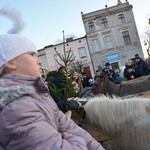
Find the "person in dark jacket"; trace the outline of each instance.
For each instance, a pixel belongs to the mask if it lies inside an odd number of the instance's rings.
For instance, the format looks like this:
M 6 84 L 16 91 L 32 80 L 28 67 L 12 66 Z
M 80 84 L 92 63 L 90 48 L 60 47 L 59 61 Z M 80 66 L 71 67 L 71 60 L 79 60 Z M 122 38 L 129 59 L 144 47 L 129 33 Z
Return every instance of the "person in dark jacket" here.
M 113 82 L 117 81 L 116 80 L 116 75 L 115 71 L 111 68 L 111 64 L 108 62 L 106 62 L 104 69 L 103 67 L 102 73 L 104 76 L 107 75 L 109 79 Z
M 124 76 L 127 80 L 131 80 L 137 78 L 137 75 L 135 71 L 135 65 L 131 59 L 129 59 L 127 63 L 126 62 L 124 72 Z
M 85 75 L 87 74 L 83 72 L 82 75 L 82 84 L 83 88 L 87 87 L 91 87 L 93 85 L 90 83 L 90 79 L 92 79 L 92 77 L 88 75 Z
M 149 75 L 150 74 L 150 70 L 148 65 L 146 61 L 145 61 L 141 58 L 137 56 L 135 58 L 135 71 L 137 75 L 137 77 L 141 77 L 147 75 Z
M 65 83 L 66 83 L 66 78 L 65 71 L 65 67 L 64 66 L 60 66 L 55 76 L 54 77 L 53 81 L 51 82 L 58 88 L 63 88 Z

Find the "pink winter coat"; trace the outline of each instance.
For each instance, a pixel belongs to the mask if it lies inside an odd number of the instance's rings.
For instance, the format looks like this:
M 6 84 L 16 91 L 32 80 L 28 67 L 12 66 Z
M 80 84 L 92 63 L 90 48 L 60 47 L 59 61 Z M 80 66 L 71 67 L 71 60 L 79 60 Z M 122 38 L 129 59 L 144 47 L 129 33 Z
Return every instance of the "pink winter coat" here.
M 48 89 L 41 78 L 38 78 L 26 76 L 18 76 L 9 74 L 4 76 L 0 79 L 0 146 L 7 150 L 68 150 L 103 150 L 102 146 L 94 139 L 92 138 L 90 134 L 75 124 L 72 120 L 67 118 L 59 109 L 49 94 Z M 63 139 L 61 133 L 66 132 L 69 134 L 69 137 Z

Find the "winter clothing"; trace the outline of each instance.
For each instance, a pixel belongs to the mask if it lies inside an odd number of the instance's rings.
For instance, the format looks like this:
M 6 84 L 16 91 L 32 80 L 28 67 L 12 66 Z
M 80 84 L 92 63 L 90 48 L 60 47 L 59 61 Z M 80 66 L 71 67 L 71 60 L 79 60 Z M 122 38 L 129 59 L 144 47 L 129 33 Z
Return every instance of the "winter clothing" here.
M 134 58 L 136 59 L 140 59 L 141 60 L 137 63 L 136 63 L 135 67 L 135 71 L 137 75 L 137 77 L 146 76 L 144 75 L 149 75 L 150 73 L 150 69 L 147 63 L 145 62 L 147 61 L 145 61 L 139 57 Z
M 102 74 L 103 76 L 107 75 L 109 79 L 113 82 L 115 82 L 116 78 L 116 74 L 114 70 L 113 69 L 109 69 L 109 70 L 106 68 L 102 70 Z
M 0 68 L 7 62 L 10 60 L 11 60 L 22 54 L 26 53 L 31 51 L 37 53 L 37 49 L 35 45 L 32 42 L 25 38 L 20 35 L 16 34 L 6 34 L 8 35 L 4 34 L 6 35 L 0 35 Z
M 120 84 L 123 80 L 124 82 L 124 78 L 120 75 L 119 76 L 117 73 L 116 78 L 115 80 L 117 84 Z
M 65 116 L 63 112 L 59 111 L 58 107 L 49 94 L 49 90 L 41 78 L 37 77 L 25 76 L 20 76 L 8 74 L 3 76 L 0 80 L 0 122 L 1 120 L 0 127 L 0 147 L 9 150 L 60 150 L 58 149 L 65 150 L 103 150 L 102 146 L 95 140 L 84 130 L 78 126 L 70 119 Z M 68 137 L 62 137 L 62 133 L 66 132 L 69 134 Z
M 73 97 L 72 100 L 64 100 L 57 102 L 57 105 L 61 111 L 65 112 L 64 113 L 68 111 L 69 110 L 77 110 L 85 104 L 86 104 L 87 101 L 76 100 L 75 101 Z
M 109 66 L 112 65 L 108 62 L 106 62 L 105 66 Z
M 59 72 L 57 72 L 52 82 L 57 88 L 63 88 L 66 84 L 66 77 L 63 73 Z
M 129 65 L 126 65 L 124 71 L 124 76 L 127 80 L 131 80 L 137 78 L 137 75 L 135 71 L 135 65 L 131 65 L 133 64 Z

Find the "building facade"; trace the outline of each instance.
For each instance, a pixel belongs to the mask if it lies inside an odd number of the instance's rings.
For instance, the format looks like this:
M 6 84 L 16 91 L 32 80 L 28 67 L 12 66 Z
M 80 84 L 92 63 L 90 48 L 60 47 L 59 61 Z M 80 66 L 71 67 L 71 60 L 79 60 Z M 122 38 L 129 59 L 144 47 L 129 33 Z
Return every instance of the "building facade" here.
M 119 0 L 118 0 L 118 4 L 114 6 L 110 7 L 105 6 L 105 8 L 100 10 L 91 12 L 86 14 L 81 13 L 82 18 L 87 38 L 87 40 L 89 47 L 90 54 L 93 65 L 94 70 L 98 69 L 100 65 L 104 65 L 106 62 L 110 62 L 113 68 L 119 68 L 125 65 L 125 64 L 128 60 L 129 59 L 134 58 L 135 54 L 139 54 L 140 58 L 144 58 L 144 56 L 140 41 L 132 9 L 134 7 L 128 3 L 130 2 L 127 2 L 123 3 Z
M 63 43 L 52 45 L 47 46 L 42 49 L 38 50 L 38 56 L 42 62 L 42 67 L 45 75 L 46 71 L 52 71 L 56 70 L 60 67 L 59 63 L 63 65 L 63 61 L 62 60 L 57 53 L 57 51 L 60 55 L 64 55 L 64 46 L 65 48 L 65 53 L 67 54 L 69 53 L 73 56 L 71 57 L 75 57 L 74 61 L 73 62 L 76 66 L 77 62 L 78 64 L 79 62 L 82 67 L 82 72 L 84 72 L 89 75 L 94 76 L 93 66 L 91 60 L 90 54 L 89 53 L 89 49 L 87 43 L 87 37 L 85 36 L 80 38 L 74 39 L 73 38 L 65 39 L 67 40 Z
M 118 0 L 117 5 L 108 8 L 106 4 L 104 9 L 99 10 L 84 14 L 82 12 L 81 15 L 86 34 L 86 36 L 77 39 L 69 38 L 63 43 L 52 45 L 47 46 L 42 49 L 38 50 L 39 57 L 42 61 L 42 67 L 45 75 L 49 71 L 57 70 L 60 66 L 57 62 L 61 63 L 61 58 L 57 55 L 56 50 L 59 54 L 63 55 L 64 51 L 64 43 L 65 45 L 65 49 L 67 54 L 70 50 L 72 55 L 76 57 L 74 62 L 82 62 L 86 65 L 83 65 L 83 72 L 94 77 L 94 72 L 107 62 L 111 63 L 113 69 L 120 68 L 125 65 L 128 60 L 134 58 L 135 54 L 139 54 L 140 57 L 144 59 L 144 56 L 141 44 L 136 25 L 133 12 L 132 10 L 133 6 L 129 4 L 129 2 L 122 3 Z

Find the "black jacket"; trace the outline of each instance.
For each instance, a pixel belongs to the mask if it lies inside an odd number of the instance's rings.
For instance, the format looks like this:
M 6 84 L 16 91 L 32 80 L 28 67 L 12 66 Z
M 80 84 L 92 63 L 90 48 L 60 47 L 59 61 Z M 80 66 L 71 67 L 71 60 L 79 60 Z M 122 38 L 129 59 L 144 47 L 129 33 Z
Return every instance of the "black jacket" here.
M 52 82 L 55 86 L 59 88 L 63 88 L 66 82 L 66 77 L 63 73 L 57 72 Z
M 150 73 L 150 69 L 148 65 L 144 60 L 140 59 L 140 60 L 135 66 L 135 71 L 138 77 L 145 76 L 145 75 L 149 75 Z

